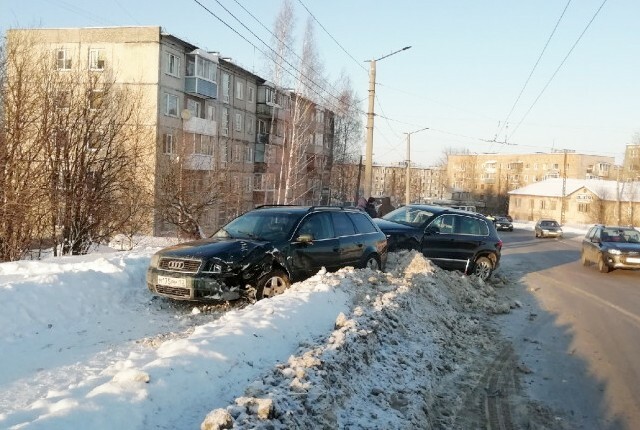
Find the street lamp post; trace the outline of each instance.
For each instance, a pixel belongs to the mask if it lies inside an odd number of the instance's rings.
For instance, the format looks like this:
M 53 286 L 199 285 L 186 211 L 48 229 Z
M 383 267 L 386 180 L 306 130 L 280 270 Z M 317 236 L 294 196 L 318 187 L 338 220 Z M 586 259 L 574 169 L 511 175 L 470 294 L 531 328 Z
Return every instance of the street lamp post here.
M 427 126 L 423 128 L 412 132 L 404 133 L 407 135 L 406 146 L 406 181 L 405 200 L 405 204 L 408 205 L 410 204 L 410 159 L 411 161 L 410 154 L 410 138 L 411 134 L 413 134 L 429 129 Z
M 367 124 L 366 128 L 367 132 L 366 137 L 365 160 L 364 185 L 364 195 L 366 199 L 371 196 L 372 186 L 372 165 L 373 143 L 374 115 L 375 89 L 376 62 L 395 54 L 411 48 L 411 46 L 407 46 L 403 48 L 381 57 L 370 61 L 370 68 L 369 79 Z

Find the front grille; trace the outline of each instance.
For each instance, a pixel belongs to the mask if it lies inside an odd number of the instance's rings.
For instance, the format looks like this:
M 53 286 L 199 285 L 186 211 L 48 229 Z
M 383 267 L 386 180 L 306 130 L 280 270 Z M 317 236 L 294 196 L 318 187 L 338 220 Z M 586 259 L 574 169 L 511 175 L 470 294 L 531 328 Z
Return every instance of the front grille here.
M 197 273 L 199 270 L 202 263 L 201 260 L 186 259 L 176 258 L 160 258 L 159 269 L 168 271 L 184 273 Z
M 172 287 L 160 285 L 156 285 L 156 291 L 161 294 L 164 294 L 177 297 L 190 297 L 190 290 L 185 288 Z

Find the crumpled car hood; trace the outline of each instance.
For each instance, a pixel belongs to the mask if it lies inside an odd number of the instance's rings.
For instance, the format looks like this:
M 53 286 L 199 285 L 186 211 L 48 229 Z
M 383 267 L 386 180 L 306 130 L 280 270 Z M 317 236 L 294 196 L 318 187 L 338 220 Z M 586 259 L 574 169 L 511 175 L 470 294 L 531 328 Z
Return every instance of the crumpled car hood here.
M 229 263 L 239 262 L 256 249 L 263 248 L 265 253 L 273 249 L 271 242 L 245 239 L 221 238 L 207 239 L 183 243 L 166 248 L 159 252 L 162 257 L 170 256 L 174 257 L 204 259 L 216 258 Z

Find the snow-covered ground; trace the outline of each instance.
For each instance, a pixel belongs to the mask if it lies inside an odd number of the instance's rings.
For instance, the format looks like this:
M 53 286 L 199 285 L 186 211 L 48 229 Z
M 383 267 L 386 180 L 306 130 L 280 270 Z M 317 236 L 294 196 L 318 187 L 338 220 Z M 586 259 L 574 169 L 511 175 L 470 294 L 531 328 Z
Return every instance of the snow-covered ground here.
M 117 429 L 316 428 L 447 428 L 453 425 L 464 400 L 460 393 L 473 382 L 467 378 L 500 352 L 492 317 L 518 308 L 518 303 L 496 294 L 496 290 L 515 288 L 498 270 L 489 284 L 456 272 L 441 271 L 415 252 L 391 253 L 386 273 L 347 268 L 335 273 L 321 273 L 295 285 L 283 295 L 238 307 L 199 306 L 152 297 L 145 286 L 145 269 L 158 244 L 129 251 L 110 251 L 81 256 L 0 264 L 0 429 Z

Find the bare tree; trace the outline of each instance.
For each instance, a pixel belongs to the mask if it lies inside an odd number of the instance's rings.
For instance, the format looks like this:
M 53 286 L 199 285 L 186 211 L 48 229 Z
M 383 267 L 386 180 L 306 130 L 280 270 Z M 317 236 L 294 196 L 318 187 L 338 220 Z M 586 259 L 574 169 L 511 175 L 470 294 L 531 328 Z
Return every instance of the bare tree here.
M 42 161 L 42 148 L 37 145 L 24 145 L 25 142 L 35 141 L 39 130 L 32 124 L 38 124 L 41 118 L 40 101 L 40 94 L 31 88 L 31 83 L 44 78 L 33 70 L 33 64 L 43 63 L 43 59 L 31 51 L 32 43 L 28 38 L 11 35 L 7 38 L 0 60 L 0 78 L 2 86 L 2 109 L 0 139 L 0 261 L 9 261 L 21 258 L 31 245 L 32 239 L 42 231 L 44 211 L 39 209 L 43 195 L 42 189 L 44 174 L 37 168 Z
M 354 91 L 349 77 L 343 73 L 335 86 L 340 89 L 337 107 L 335 114 L 333 143 L 332 154 L 331 188 L 342 202 L 356 200 L 353 191 L 359 187 L 357 170 L 352 167 L 358 164 L 361 153 L 361 144 L 363 135 L 362 120 L 357 104 L 357 97 Z
M 91 245 L 108 239 L 127 225 L 132 226 L 134 215 L 142 219 L 144 213 L 149 214 L 149 194 L 141 191 L 140 170 L 149 154 L 145 150 L 149 143 L 142 138 L 148 131 L 141 118 L 141 96 L 126 85 L 119 84 L 109 70 L 93 71 L 83 70 L 80 64 L 61 73 L 48 44 L 37 40 L 30 40 L 27 31 L 9 31 L 10 64 L 6 88 L 11 90 L 7 92 L 5 123 L 10 124 L 11 132 L 7 135 L 12 153 L 6 171 L 11 172 L 10 183 L 24 183 L 17 188 L 21 194 L 23 214 L 20 219 L 27 220 L 30 240 L 47 238 L 52 246 L 63 254 L 78 254 L 87 252 Z M 12 249 L 19 250 L 18 244 L 13 242 Z

